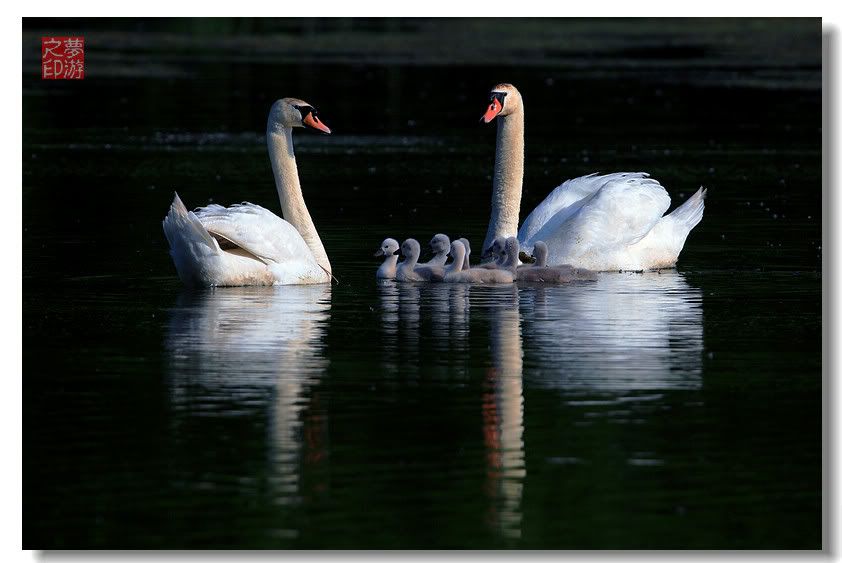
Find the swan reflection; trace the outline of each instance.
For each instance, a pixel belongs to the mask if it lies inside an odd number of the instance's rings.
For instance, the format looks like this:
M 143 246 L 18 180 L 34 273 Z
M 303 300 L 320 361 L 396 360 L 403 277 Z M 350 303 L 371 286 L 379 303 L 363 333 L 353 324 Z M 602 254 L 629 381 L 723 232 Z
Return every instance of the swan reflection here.
M 424 284 L 392 282 L 379 287 L 384 369 L 407 379 L 415 379 L 422 368 L 427 375 L 439 373 L 453 380 L 467 378 L 473 362 L 479 361 L 488 366 L 483 373 L 483 388 L 477 420 L 482 426 L 485 449 L 485 488 L 488 505 L 487 517 L 489 525 L 507 539 L 520 538 L 520 510 L 525 472 L 523 432 L 522 351 L 518 305 L 518 290 L 516 286 L 472 286 L 468 284 Z M 486 356 L 479 359 L 471 348 L 472 327 L 481 334 L 481 341 L 491 342 Z
M 486 474 L 488 493 L 498 502 L 491 506 L 491 519 L 505 539 L 518 539 L 521 535 L 521 513 L 520 508 L 526 474 L 524 445 L 523 358 L 518 288 L 513 285 L 493 289 L 495 303 L 489 307 L 490 319 L 490 340 L 492 367 L 488 369 L 482 403 L 483 413 L 483 427 L 487 453 Z
M 485 450 L 484 463 L 488 522 L 506 541 L 521 538 L 523 492 L 527 475 L 524 434 L 525 417 L 524 387 L 557 389 L 566 394 L 609 393 L 619 395 L 641 391 L 695 389 L 702 385 L 703 315 L 701 291 L 689 285 L 681 274 L 673 271 L 656 274 L 601 274 L 596 284 L 480 286 L 465 284 L 389 283 L 379 289 L 384 368 L 403 377 L 416 378 L 420 370 L 434 371 L 444 365 L 450 378 L 470 374 L 473 366 L 486 365 L 480 400 L 481 412 L 477 419 L 483 432 Z
M 173 310 L 167 329 L 165 347 L 167 353 L 170 402 L 177 421 L 199 416 L 236 416 L 246 413 L 268 414 L 267 455 L 271 463 L 268 478 L 275 504 L 292 504 L 301 493 L 299 485 L 301 464 L 316 465 L 324 458 L 326 420 L 311 390 L 329 364 L 324 351 L 324 334 L 330 310 L 330 286 L 303 286 L 222 288 L 211 291 L 182 294 Z
M 528 347 L 526 352 L 528 384 L 571 391 L 623 392 L 662 390 L 698 389 L 702 384 L 703 320 L 702 292 L 688 284 L 681 273 L 670 271 L 660 273 L 632 274 L 601 274 L 598 283 L 565 287 L 522 287 L 521 309 L 524 317 L 524 331 Z

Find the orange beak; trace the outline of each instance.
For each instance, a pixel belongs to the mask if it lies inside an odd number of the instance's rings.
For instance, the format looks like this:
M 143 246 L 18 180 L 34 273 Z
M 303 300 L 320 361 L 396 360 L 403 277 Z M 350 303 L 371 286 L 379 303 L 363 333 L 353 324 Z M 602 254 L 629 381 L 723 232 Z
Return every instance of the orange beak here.
M 499 114 L 502 109 L 502 104 L 496 98 L 491 101 L 485 114 L 481 118 L 482 123 L 489 123 Z
M 327 134 L 331 134 L 331 130 L 316 117 L 312 113 L 308 113 L 303 119 L 303 123 L 307 126 L 312 128 L 323 132 Z

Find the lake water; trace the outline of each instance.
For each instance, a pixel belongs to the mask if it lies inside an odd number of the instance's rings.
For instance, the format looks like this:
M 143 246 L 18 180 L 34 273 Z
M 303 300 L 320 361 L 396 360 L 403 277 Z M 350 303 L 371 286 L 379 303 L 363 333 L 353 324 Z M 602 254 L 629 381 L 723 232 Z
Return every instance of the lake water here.
M 765 54 L 718 38 L 740 35 L 735 23 L 663 24 L 654 35 L 631 33 L 609 54 L 592 55 L 590 31 L 617 39 L 619 23 L 546 22 L 532 41 L 554 41 L 571 52 L 546 49 L 532 66 L 513 63 L 515 39 L 503 45 L 499 67 L 479 60 L 489 46 L 481 42 L 446 66 L 447 53 L 419 47 L 435 24 L 389 24 L 387 35 L 410 43 L 383 44 L 381 27 L 329 29 L 354 57 L 325 40 L 310 53 L 272 57 L 271 30 L 221 30 L 245 44 L 189 43 L 176 24 L 119 22 L 86 24 L 88 74 L 84 82 L 39 81 L 36 54 L 41 31 L 79 27 L 31 20 L 24 25 L 23 292 L 24 548 L 90 548 L 821 548 L 822 485 L 822 319 L 820 34 L 817 22 L 753 23 L 755 37 L 786 46 L 788 59 L 769 63 Z M 677 270 L 643 274 L 604 273 L 597 282 L 564 286 L 459 287 L 375 282 L 375 251 L 384 237 L 428 239 L 437 231 L 482 241 L 489 211 L 495 130 L 478 124 L 490 86 L 502 80 L 514 82 L 526 98 L 527 162 L 522 217 L 563 179 L 597 171 L 645 170 L 661 181 L 677 204 L 702 185 L 709 189 L 705 218 L 689 237 Z M 296 151 L 304 193 L 339 280 L 334 286 L 184 290 L 175 275 L 160 224 L 176 189 L 189 207 L 247 200 L 280 212 L 263 139 L 267 107 L 282 96 L 299 96 L 315 105 L 334 136 L 296 132 Z M 384 49 L 366 57 L 368 40 Z

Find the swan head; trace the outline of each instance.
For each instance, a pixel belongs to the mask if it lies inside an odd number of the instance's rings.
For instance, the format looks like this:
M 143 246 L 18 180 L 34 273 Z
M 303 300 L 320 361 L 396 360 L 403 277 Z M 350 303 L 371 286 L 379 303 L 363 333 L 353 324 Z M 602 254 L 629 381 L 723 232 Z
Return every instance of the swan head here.
M 513 85 L 507 83 L 503 83 L 495 86 L 491 91 L 489 95 L 489 105 L 481 120 L 484 123 L 489 123 L 497 117 L 504 117 L 513 113 L 521 109 L 522 105 L 522 99 L 520 93 Z
M 491 246 L 485 249 L 481 257 L 482 259 L 486 259 L 491 258 L 498 259 L 504 255 L 506 241 L 505 237 L 496 237 L 493 242 Z
M 389 257 L 397 254 L 399 250 L 399 244 L 396 240 L 391 238 L 386 238 L 381 244 L 380 248 L 375 252 L 374 256 L 377 257 L 384 256 Z
M 403 255 L 406 262 L 416 262 L 420 255 L 420 244 L 416 239 L 405 239 L 400 248 L 401 255 Z
M 534 245 L 533 256 L 536 261 L 534 266 L 543 267 L 547 265 L 548 253 L 548 248 L 546 244 L 542 241 L 536 241 Z
M 429 243 L 431 248 L 435 254 L 446 254 L 450 249 L 451 243 L 449 238 L 446 234 L 439 233 L 434 236 Z
M 320 121 L 317 110 L 310 104 L 302 100 L 295 98 L 283 98 L 275 102 L 270 109 L 269 120 L 269 128 L 285 127 L 283 128 L 306 127 L 328 134 L 332 133 L 330 128 Z

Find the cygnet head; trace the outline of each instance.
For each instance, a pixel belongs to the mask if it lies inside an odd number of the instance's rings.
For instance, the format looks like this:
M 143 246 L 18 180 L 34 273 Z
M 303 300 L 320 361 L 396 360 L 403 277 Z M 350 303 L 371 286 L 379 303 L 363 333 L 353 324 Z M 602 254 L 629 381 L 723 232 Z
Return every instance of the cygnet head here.
M 396 240 L 391 238 L 386 238 L 381 244 L 380 248 L 375 252 L 374 256 L 378 257 L 381 256 L 389 257 L 397 254 L 399 250 L 399 244 Z
M 467 250 L 465 245 L 462 241 L 465 239 L 460 239 L 451 243 L 449 253 L 453 260 L 449 267 L 448 265 L 448 270 L 457 272 L 462 270 L 464 262 L 466 259 L 466 252 Z
M 497 117 L 504 117 L 522 109 L 522 99 L 520 93 L 513 85 L 507 83 L 503 83 L 495 86 L 489 94 L 489 105 L 485 113 L 480 120 L 484 123 L 489 123 Z
M 446 254 L 449 252 L 451 243 L 449 238 L 446 234 L 439 233 L 432 238 L 430 242 L 430 246 L 435 254 Z
M 414 264 L 418 259 L 420 255 L 420 245 L 418 241 L 410 238 L 404 241 L 401 246 L 401 253 L 404 257 L 404 263 Z
M 519 243 L 517 237 L 509 237 L 505 242 L 504 254 L 505 256 L 505 265 L 510 268 L 516 268 L 518 264 L 519 252 Z
M 534 266 L 539 267 L 544 267 L 547 265 L 548 253 L 548 248 L 546 244 L 542 241 L 536 241 L 533 251 L 533 255 L 536 260 Z
M 504 253 L 505 242 L 506 238 L 501 236 L 494 239 L 492 245 L 484 251 L 482 255 L 481 259 L 493 258 L 497 260 L 502 257 Z
M 470 269 L 470 257 L 471 249 L 469 241 L 465 238 L 459 238 L 457 242 L 461 242 L 464 247 L 465 251 L 465 255 L 464 262 L 462 268 L 465 269 Z
M 327 134 L 331 133 L 330 128 L 320 121 L 317 110 L 310 104 L 302 100 L 294 98 L 285 98 L 275 101 L 270 110 L 267 129 L 278 131 L 282 128 L 303 127 L 308 127 Z

